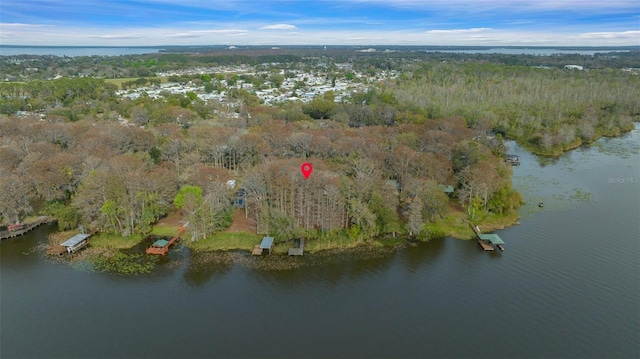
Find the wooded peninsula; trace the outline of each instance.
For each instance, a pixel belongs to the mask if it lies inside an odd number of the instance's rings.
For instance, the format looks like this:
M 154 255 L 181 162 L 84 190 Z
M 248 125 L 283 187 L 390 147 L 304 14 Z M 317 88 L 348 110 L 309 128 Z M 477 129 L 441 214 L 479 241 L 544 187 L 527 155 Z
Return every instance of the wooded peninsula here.
M 104 243 L 126 240 L 129 246 L 158 231 L 157 224 L 164 216 L 177 214 L 189 224 L 187 236 L 195 249 L 250 249 L 258 234 L 282 239 L 305 238 L 312 248 L 348 247 L 389 238 L 426 239 L 445 236 L 466 237 L 469 221 L 492 229 L 516 223 L 523 198 L 513 188 L 504 140 L 511 139 L 535 154 L 553 156 L 605 136 L 616 136 L 632 129 L 640 117 L 640 51 L 547 56 L 434 53 L 403 50 L 362 52 L 351 49 L 249 49 L 185 53 L 160 53 L 112 57 L 0 56 L 0 149 L 0 222 L 5 226 L 26 221 L 35 214 L 56 217 L 60 230 L 83 229 L 101 234 Z M 229 228 L 240 213 L 247 221 L 246 240 L 229 243 Z M 313 163 L 313 174 L 306 180 L 299 171 L 301 163 Z

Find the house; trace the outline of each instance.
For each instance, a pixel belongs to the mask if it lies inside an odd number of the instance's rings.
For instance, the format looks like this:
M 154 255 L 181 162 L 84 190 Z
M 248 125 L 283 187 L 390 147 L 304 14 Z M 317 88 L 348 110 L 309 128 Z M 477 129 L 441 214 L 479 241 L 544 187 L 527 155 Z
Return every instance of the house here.
M 245 204 L 246 190 L 242 188 L 240 188 L 235 194 L 233 200 L 233 207 L 236 208 L 244 208 Z

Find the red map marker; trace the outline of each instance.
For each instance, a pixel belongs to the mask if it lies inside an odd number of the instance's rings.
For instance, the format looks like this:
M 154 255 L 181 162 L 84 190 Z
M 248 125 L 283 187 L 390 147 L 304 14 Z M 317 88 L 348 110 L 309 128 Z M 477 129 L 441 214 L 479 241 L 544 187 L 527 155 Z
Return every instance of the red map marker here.
M 306 180 L 307 179 L 308 179 L 311 174 L 313 170 L 312 164 L 308 162 L 306 162 L 301 165 L 301 171 Z

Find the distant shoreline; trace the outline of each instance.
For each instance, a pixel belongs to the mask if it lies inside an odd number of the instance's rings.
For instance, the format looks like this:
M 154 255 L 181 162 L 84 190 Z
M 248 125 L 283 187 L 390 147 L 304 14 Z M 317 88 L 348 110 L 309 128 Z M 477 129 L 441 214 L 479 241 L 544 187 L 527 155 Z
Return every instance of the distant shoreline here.
M 80 56 L 108 56 L 139 55 L 153 53 L 194 53 L 224 50 L 232 50 L 236 51 L 265 49 L 286 50 L 308 49 L 327 50 L 350 50 L 357 51 L 364 50 L 374 52 L 400 52 L 404 51 L 415 52 L 441 52 L 487 54 L 535 55 L 548 56 L 559 54 L 575 54 L 592 56 L 596 53 L 607 52 L 621 52 L 640 51 L 640 46 L 511 46 L 430 46 L 372 45 L 239 45 L 226 44 L 228 45 L 170 45 L 148 46 L 84 46 L 40 45 L 0 45 L 0 56 L 40 55 L 63 56 L 75 57 Z

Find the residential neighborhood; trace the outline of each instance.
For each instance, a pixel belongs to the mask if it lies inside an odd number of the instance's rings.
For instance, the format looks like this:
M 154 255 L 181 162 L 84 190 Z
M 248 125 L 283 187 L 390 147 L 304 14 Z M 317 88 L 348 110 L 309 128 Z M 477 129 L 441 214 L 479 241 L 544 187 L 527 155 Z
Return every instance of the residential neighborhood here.
M 352 64 L 346 63 L 335 64 L 332 68 L 348 75 L 340 77 L 328 70 L 326 64 L 322 64 L 310 71 L 298 69 L 278 69 L 279 64 L 274 63 L 261 65 L 261 69 L 246 65 L 211 67 L 205 68 L 201 67 L 157 73 L 157 77 L 170 79 L 181 76 L 220 74 L 240 77 L 236 79 L 212 77 L 209 92 L 205 83 L 195 83 L 191 81 L 184 83 L 169 81 L 169 82 L 116 91 L 119 96 L 135 99 L 144 96 L 155 98 L 163 97 L 167 92 L 171 94 L 182 94 L 193 93 L 202 100 L 213 100 L 230 104 L 236 102 L 229 99 L 228 92 L 232 90 L 243 90 L 256 95 L 264 105 L 272 105 L 289 101 L 299 101 L 306 103 L 329 92 L 333 92 L 335 102 L 341 102 L 355 92 L 367 92 L 372 84 L 385 80 L 397 78 L 398 74 L 396 70 L 380 71 L 374 75 L 366 74 L 354 69 Z M 248 80 L 253 78 L 266 79 L 259 86 Z M 211 91 L 211 87 L 218 90 Z M 274 77 L 280 80 L 274 81 Z

